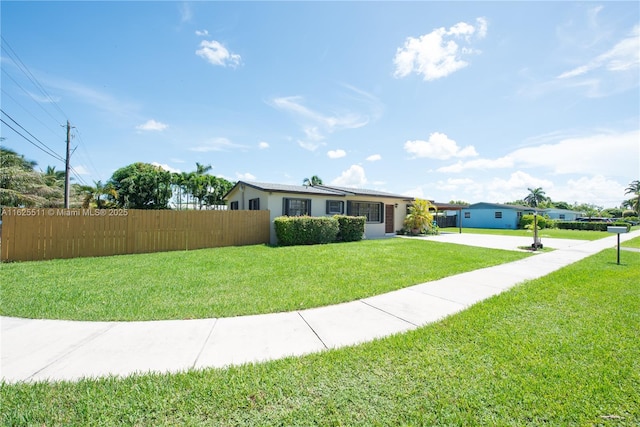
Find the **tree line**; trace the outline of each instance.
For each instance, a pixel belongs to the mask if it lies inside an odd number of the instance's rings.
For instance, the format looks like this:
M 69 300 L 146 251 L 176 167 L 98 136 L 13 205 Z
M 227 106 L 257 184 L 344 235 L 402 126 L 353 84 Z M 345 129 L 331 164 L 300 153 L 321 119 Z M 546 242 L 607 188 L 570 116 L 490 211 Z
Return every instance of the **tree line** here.
M 226 204 L 222 198 L 235 184 L 223 178 L 210 175 L 211 165 L 196 164 L 196 169 L 191 172 L 172 173 L 149 163 L 136 162 L 116 170 L 107 182 L 96 181 L 91 185 L 71 184 L 70 193 L 70 207 L 96 208 L 100 209 L 114 207 L 133 209 L 214 209 Z M 38 164 L 7 148 L 0 147 L 0 206 L 13 207 L 62 207 L 64 203 L 64 190 L 65 172 L 57 170 L 52 166 L 48 166 L 45 171 L 35 169 Z

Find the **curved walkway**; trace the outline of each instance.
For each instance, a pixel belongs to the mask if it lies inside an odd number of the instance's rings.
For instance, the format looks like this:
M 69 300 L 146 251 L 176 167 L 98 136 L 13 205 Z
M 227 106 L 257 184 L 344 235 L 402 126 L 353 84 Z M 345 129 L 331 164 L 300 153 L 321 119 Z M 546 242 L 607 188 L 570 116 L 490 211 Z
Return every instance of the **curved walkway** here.
M 477 302 L 497 294 L 523 281 L 538 278 L 607 248 L 616 247 L 616 236 L 612 236 L 592 242 L 569 240 L 543 239 L 544 246 L 558 249 L 514 262 L 461 274 L 353 302 L 301 311 L 229 318 L 133 322 L 88 322 L 26 319 L 1 317 L 1 345 L 0 378 L 6 382 L 74 380 L 85 377 L 120 376 L 148 372 L 174 372 L 211 367 L 220 367 L 301 355 L 360 343 L 417 328 L 462 310 Z M 428 238 L 454 243 L 516 250 L 520 246 L 529 244 L 531 239 L 526 238 L 460 234 L 445 234 Z M 640 230 L 622 235 L 622 242 L 640 235 Z

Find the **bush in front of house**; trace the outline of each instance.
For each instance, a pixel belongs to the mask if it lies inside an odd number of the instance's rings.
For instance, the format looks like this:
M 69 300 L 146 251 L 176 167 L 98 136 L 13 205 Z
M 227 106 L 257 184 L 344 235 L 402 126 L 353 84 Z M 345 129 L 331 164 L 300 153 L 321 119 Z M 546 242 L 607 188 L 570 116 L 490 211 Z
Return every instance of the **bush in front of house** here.
M 339 230 L 337 240 L 343 242 L 361 241 L 365 231 L 366 216 L 357 216 L 335 215 L 334 217 L 337 221 L 339 225 Z
M 552 228 L 556 227 L 556 222 L 545 216 L 537 215 L 537 225 L 539 229 Z M 523 215 L 520 220 L 519 225 L 520 229 L 533 229 L 534 217 L 533 213 L 528 215 Z
M 328 217 L 311 217 L 307 216 L 297 217 L 291 217 L 283 216 L 275 218 L 274 223 L 278 244 L 282 246 L 322 244 L 330 243 L 336 241 L 339 229 L 338 221 L 334 218 Z

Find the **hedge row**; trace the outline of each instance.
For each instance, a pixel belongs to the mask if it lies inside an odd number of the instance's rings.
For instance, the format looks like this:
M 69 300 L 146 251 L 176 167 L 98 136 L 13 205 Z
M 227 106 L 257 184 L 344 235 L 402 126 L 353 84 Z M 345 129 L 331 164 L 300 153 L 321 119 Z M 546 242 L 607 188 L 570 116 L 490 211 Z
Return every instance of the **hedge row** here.
M 616 222 L 612 223 L 608 222 L 598 222 L 576 221 L 568 221 L 564 222 L 557 222 L 556 224 L 557 228 L 562 229 L 586 230 L 597 231 L 607 231 L 607 226 L 623 226 L 627 228 L 627 232 L 630 231 L 631 225 L 626 222 Z
M 356 217 L 340 215 L 332 217 L 311 217 L 307 216 L 297 217 L 292 217 L 284 216 L 275 218 L 274 223 L 278 244 L 282 246 L 302 245 L 323 244 L 340 241 L 344 242 L 361 240 L 364 233 L 364 229 L 366 217 Z

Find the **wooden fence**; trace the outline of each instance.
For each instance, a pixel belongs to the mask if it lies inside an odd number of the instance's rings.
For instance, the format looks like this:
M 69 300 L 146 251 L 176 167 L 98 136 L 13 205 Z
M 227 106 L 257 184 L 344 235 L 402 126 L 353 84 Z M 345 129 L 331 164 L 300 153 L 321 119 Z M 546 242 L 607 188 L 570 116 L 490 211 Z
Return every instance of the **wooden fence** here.
M 269 211 L 197 211 L 97 209 L 33 209 L 3 208 L 0 255 L 1 261 L 22 261 L 82 257 L 87 257 L 197 249 L 226 246 L 236 246 L 269 243 L 270 233 Z

